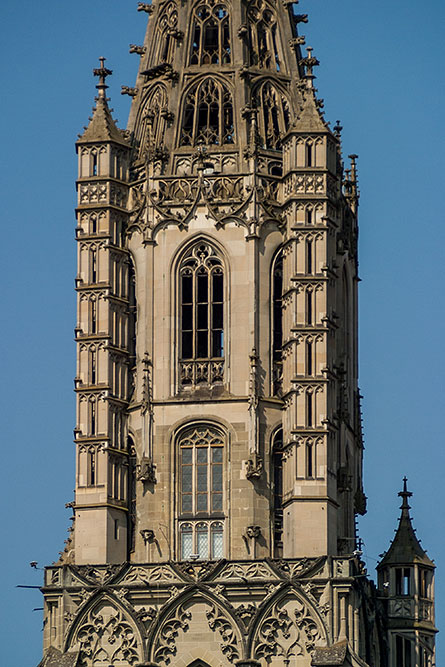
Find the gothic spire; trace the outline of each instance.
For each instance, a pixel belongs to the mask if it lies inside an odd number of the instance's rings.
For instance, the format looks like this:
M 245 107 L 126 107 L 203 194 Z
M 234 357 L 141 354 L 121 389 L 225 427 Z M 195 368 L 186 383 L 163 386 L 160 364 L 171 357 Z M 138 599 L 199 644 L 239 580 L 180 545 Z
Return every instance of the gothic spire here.
M 93 73 L 99 80 L 96 87 L 98 91 L 97 97 L 95 98 L 96 104 L 93 110 L 93 114 L 88 125 L 82 135 L 79 136 L 78 143 L 82 143 L 111 141 L 126 144 L 124 132 L 117 127 L 108 104 L 109 99 L 106 95 L 106 91 L 108 87 L 106 80 L 108 76 L 112 75 L 112 70 L 105 67 L 105 57 L 99 58 L 100 63 L 100 67 L 93 69 Z
M 409 499 L 413 494 L 407 490 L 407 478 L 403 478 L 403 489 L 398 495 L 402 498 L 401 513 L 399 520 L 399 525 L 395 536 L 388 550 L 384 555 L 377 568 L 389 565 L 418 563 L 434 567 L 434 563 L 429 558 L 419 542 L 412 524 L 412 519 L 410 515 L 410 510 Z

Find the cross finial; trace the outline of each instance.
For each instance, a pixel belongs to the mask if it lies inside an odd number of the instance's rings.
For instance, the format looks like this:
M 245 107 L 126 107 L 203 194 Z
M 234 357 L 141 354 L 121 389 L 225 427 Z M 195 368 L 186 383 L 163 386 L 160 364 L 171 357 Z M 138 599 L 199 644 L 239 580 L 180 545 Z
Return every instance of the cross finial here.
M 336 121 L 336 125 L 333 129 L 336 137 L 339 138 L 341 137 L 341 133 L 343 129 L 342 124 L 341 126 L 340 120 L 338 120 Z
M 307 50 L 307 56 L 299 61 L 299 64 L 304 66 L 306 68 L 306 72 L 305 76 L 308 86 L 312 87 L 315 76 L 312 69 L 320 64 L 317 58 L 312 55 L 313 49 L 312 47 L 308 46 L 306 50 Z
M 400 509 L 405 510 L 409 510 L 410 506 L 408 502 L 408 498 L 410 498 L 413 494 L 407 490 L 407 478 L 406 475 L 403 479 L 403 491 L 399 492 L 398 496 L 402 498 L 402 504 Z
M 95 68 L 93 71 L 94 76 L 99 77 L 99 81 L 96 87 L 98 89 L 100 98 L 105 98 L 105 92 L 108 87 L 106 84 L 106 78 L 112 74 L 112 70 L 105 67 L 105 63 L 106 57 L 100 57 L 99 60 L 100 64 L 100 68 Z

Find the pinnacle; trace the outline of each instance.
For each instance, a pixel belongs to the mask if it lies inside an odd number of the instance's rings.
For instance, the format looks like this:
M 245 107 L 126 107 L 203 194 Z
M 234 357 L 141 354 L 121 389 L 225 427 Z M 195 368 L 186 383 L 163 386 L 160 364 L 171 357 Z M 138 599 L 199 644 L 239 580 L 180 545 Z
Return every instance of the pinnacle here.
M 112 70 L 107 69 L 104 64 L 106 58 L 100 57 L 100 67 L 93 70 L 93 74 L 99 78 L 97 86 L 98 94 L 95 99 L 96 104 L 93 110 L 93 114 L 84 132 L 79 138 L 79 143 L 89 142 L 112 141 L 120 143 L 126 143 L 123 132 L 116 125 L 111 113 L 112 110 L 108 107 L 109 98 L 106 97 L 106 90 L 108 87 L 106 83 L 106 78 L 112 74 Z
M 311 87 L 307 87 L 303 92 L 303 101 L 300 113 L 294 124 L 296 129 L 300 131 L 309 132 L 325 131 L 329 129 L 327 124 L 324 120 L 319 108 L 320 107 L 315 96 L 315 89 Z

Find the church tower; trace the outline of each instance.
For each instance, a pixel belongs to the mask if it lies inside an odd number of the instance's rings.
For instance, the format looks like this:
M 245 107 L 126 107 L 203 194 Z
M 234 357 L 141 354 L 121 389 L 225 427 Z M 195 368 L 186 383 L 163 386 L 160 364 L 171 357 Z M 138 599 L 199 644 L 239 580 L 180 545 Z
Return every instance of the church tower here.
M 355 517 L 367 510 L 361 479 L 363 450 L 357 356 L 357 156 L 349 155 L 350 167 L 344 170 L 339 122 L 332 130 L 324 119 L 314 83 L 317 60 L 297 29 L 308 17 L 296 12 L 296 3 L 271 0 L 198 0 L 192 3 L 158 0 L 155 4 L 139 3 L 137 10 L 150 16 L 144 45 L 129 48 L 141 58 L 135 87 L 121 90 L 133 98 L 127 131 L 117 129 L 108 105 L 105 58 L 99 61 L 96 104 L 89 124 L 77 142 L 79 162 L 77 223 L 78 265 L 76 284 L 78 299 L 75 447 L 77 464 L 73 527 L 59 562 L 45 571 L 44 667 L 230 667 L 337 665 L 360 667 L 414 667 L 417 663 L 387 663 L 385 606 L 366 575 L 357 544 Z

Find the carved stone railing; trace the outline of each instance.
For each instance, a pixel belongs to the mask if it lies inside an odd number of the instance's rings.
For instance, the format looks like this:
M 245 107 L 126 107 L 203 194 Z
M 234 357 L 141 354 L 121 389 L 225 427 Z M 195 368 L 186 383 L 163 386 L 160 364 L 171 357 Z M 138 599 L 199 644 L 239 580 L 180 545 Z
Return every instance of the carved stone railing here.
M 180 383 L 181 387 L 203 385 L 212 385 L 223 382 L 224 376 L 224 360 L 207 360 L 203 361 L 180 361 L 179 366 Z
M 245 194 L 244 190 L 243 177 L 220 176 L 210 177 L 206 176 L 201 182 L 201 190 L 204 197 L 214 201 L 239 201 L 243 198 Z M 171 179 L 163 178 L 158 180 L 158 192 L 157 192 L 159 203 L 168 202 L 176 202 L 180 203 L 194 201 L 198 195 L 200 184 L 198 178 L 175 177 Z

